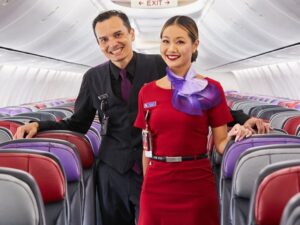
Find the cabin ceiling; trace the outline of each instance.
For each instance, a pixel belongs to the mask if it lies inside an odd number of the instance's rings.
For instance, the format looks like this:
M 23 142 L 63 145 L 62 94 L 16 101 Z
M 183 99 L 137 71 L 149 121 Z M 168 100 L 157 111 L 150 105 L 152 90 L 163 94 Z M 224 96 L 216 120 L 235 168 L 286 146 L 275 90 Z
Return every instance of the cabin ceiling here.
M 295 61 L 300 60 L 300 0 L 182 0 L 178 0 L 178 7 L 174 8 L 149 9 L 131 8 L 130 0 L 53 0 L 49 1 L 41 0 L 0 0 L 0 64 L 15 63 L 21 62 L 31 66 L 52 67 L 57 61 L 60 68 L 71 70 L 82 71 L 105 61 L 105 57 L 101 54 L 94 37 L 91 24 L 93 19 L 99 12 L 109 9 L 118 9 L 124 11 L 130 17 L 132 24 L 136 31 L 136 40 L 134 46 L 136 51 L 148 53 L 159 53 L 159 36 L 160 30 L 165 20 L 174 15 L 183 14 L 193 17 L 198 24 L 200 37 L 199 56 L 196 63 L 198 68 L 204 71 L 229 71 L 288 61 Z

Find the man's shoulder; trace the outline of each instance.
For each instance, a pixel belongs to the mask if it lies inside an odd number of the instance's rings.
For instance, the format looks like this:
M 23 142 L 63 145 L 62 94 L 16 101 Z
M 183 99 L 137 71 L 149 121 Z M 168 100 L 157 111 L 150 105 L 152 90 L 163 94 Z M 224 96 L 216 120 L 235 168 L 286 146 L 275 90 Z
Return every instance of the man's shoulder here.
M 94 75 L 102 72 L 108 69 L 109 69 L 109 61 L 107 61 L 101 64 L 90 68 L 85 72 L 85 76 L 87 77 L 94 76 Z

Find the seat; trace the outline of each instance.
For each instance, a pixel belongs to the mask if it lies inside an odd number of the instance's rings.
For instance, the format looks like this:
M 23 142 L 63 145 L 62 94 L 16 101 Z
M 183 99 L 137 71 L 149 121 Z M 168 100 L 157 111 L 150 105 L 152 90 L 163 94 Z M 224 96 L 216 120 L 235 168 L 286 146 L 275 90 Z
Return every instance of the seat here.
M 288 219 L 288 220 L 286 224 L 287 225 L 299 225 L 300 223 L 300 208 L 299 206 L 295 208 Z
M 69 207 L 67 195 L 66 182 L 65 176 L 62 168 L 60 164 L 58 159 L 51 154 L 46 152 L 42 152 L 34 153 L 32 151 L 26 152 L 25 150 L 19 151 L 14 149 L 10 151 L 8 150 L 0 152 L 0 167 L 7 167 L 22 170 L 31 174 L 35 179 L 40 189 L 45 207 L 46 225 L 69 225 Z
M 0 167 L 0 221 L 0 225 L 46 225 L 45 214 L 45 210 L 40 191 L 35 180 L 30 174 L 23 171 L 9 168 Z
M 253 189 L 253 193 L 251 197 L 249 214 L 248 225 L 270 225 L 279 224 L 285 206 L 288 202 L 294 195 L 299 193 L 300 189 L 300 160 L 294 160 L 292 161 L 286 161 L 277 163 L 267 166 L 260 172 L 259 176 L 256 181 Z
M 10 130 L 4 127 L 0 127 L 0 143 L 1 143 L 12 140 L 13 139 L 13 135 Z
M 14 135 L 16 131 L 19 126 L 23 125 L 23 123 L 22 122 L 14 121 L 0 120 L 0 127 L 4 127 L 10 130 L 12 133 Z
M 258 117 L 265 120 L 270 120 L 272 116 L 273 116 L 278 113 L 291 111 L 295 112 L 296 110 L 284 108 L 266 108 L 268 109 L 264 109 L 259 112 L 257 116 Z
M 53 114 L 48 112 L 44 112 L 38 111 L 36 112 L 31 112 L 18 114 L 15 116 L 25 116 L 32 117 L 38 119 L 38 121 L 56 121 L 56 116 Z
M 292 213 L 295 214 L 294 212 L 296 208 L 300 208 L 300 193 L 299 193 L 295 195 L 294 195 L 288 202 L 284 208 L 284 210 L 281 219 L 280 225 L 286 225 L 291 224 L 295 225 L 300 223 L 292 223 L 291 219 L 292 220 L 294 221 L 295 220 L 290 218 L 294 217 L 296 216 L 291 216 Z M 300 214 L 297 213 L 298 217 Z M 290 220 L 289 222 L 287 221 Z
M 83 134 L 70 131 L 66 130 L 48 130 L 50 131 L 45 131 L 37 133 L 36 138 L 51 138 L 63 140 L 68 141 L 72 143 L 77 147 L 80 157 L 83 170 L 83 175 L 85 190 L 85 198 L 83 210 L 83 225 L 92 225 L 96 224 L 96 191 L 95 184 L 96 186 L 95 178 L 96 166 L 96 162 L 94 154 L 91 146 L 87 139 Z
M 6 114 L 11 116 L 17 114 L 22 113 L 29 112 L 33 111 L 29 108 L 27 107 L 21 107 L 21 106 L 19 107 L 15 106 L 17 107 L 8 107 L 0 108 L 0 113 Z
M 275 135 L 269 134 L 271 135 L 254 135 L 248 138 L 238 142 L 231 141 L 227 144 L 223 158 L 221 166 L 220 175 L 219 190 L 221 209 L 221 224 L 225 225 L 230 224 L 230 205 L 232 182 L 232 178 L 235 166 L 238 159 L 242 153 L 253 147 L 265 146 L 269 145 L 280 144 L 300 144 L 300 137 L 285 135 L 273 134 Z
M 271 126 L 274 128 L 282 129 L 284 126 L 284 125 L 288 119 L 296 116 L 300 116 L 300 111 L 286 111 L 288 112 L 284 112 L 278 113 L 272 116 L 270 119 Z
M 84 198 L 84 188 L 81 165 L 76 147 L 69 142 L 61 140 L 53 139 L 41 139 L 21 139 L 8 142 L 0 144 L 0 149 L 17 149 L 19 150 L 26 149 L 26 151 L 36 151 L 36 150 L 49 152 L 56 156 L 59 160 L 65 172 L 68 185 L 67 184 L 68 192 L 68 197 L 70 208 L 70 223 L 73 225 L 81 225 L 82 223 L 83 212 Z
M 231 224 L 236 225 L 246 225 L 247 223 L 250 202 L 252 191 L 255 181 L 259 175 L 260 171 L 267 166 L 278 162 L 296 159 L 300 160 L 300 144 L 286 144 L 282 145 L 273 145 L 257 147 L 251 148 L 241 154 L 236 164 L 232 181 L 231 199 L 230 204 L 231 216 Z
M 288 132 L 288 133 L 292 135 L 296 135 L 297 133 L 297 128 L 299 127 L 300 123 L 300 116 L 295 116 L 297 117 L 292 117 L 287 120 L 283 127 L 284 130 Z
M 16 122 L 19 122 L 23 124 L 28 123 L 33 121 L 35 122 L 39 121 L 39 119 L 34 117 L 26 116 L 19 115 L 21 116 L 14 115 L 16 116 L 4 117 L 0 119 L 3 120 Z
M 282 109 L 283 107 L 275 105 L 259 105 L 255 107 L 250 110 L 249 115 L 253 117 L 257 117 L 260 112 L 265 109 L 278 108 Z
M 86 134 L 85 135 L 89 142 L 91 146 L 95 157 L 98 158 L 99 154 L 101 140 L 101 136 L 98 136 L 98 132 L 94 129 L 96 128 L 91 127 L 90 128 Z

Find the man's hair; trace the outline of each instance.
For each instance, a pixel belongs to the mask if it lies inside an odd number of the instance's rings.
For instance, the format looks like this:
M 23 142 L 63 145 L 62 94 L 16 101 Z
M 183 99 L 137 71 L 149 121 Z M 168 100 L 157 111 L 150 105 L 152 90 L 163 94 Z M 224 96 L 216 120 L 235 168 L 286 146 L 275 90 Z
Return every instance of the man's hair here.
M 98 22 L 102 22 L 106 20 L 110 19 L 110 18 L 115 16 L 120 18 L 123 22 L 124 26 L 127 27 L 128 31 L 132 30 L 131 29 L 130 21 L 129 20 L 126 14 L 120 11 L 116 10 L 110 10 L 100 13 L 93 21 L 93 25 L 92 23 L 93 29 L 93 31 L 95 36 L 97 40 L 98 41 L 95 30 L 96 25 Z

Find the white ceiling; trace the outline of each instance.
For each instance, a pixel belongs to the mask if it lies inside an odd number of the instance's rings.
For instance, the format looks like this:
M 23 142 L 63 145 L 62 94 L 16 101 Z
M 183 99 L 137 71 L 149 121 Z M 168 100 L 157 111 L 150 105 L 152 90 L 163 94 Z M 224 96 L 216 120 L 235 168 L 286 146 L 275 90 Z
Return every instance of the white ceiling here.
M 18 63 L 47 67 L 51 67 L 55 65 L 61 69 L 81 71 L 86 70 L 87 66 L 92 66 L 102 63 L 105 59 L 99 50 L 92 31 L 92 21 L 99 12 L 108 9 L 119 9 L 125 12 L 130 18 L 133 26 L 136 30 L 137 38 L 135 44 L 135 50 L 150 53 L 158 53 L 159 45 L 159 32 L 165 20 L 171 16 L 181 14 L 192 16 L 198 23 L 200 38 L 199 57 L 196 63 L 198 68 L 205 70 L 213 69 L 227 71 L 287 61 L 300 60 L 300 0 L 187 0 L 179 0 L 177 8 L 153 9 L 134 9 L 130 7 L 130 0 L 53 0 L 49 1 L 41 0 L 0 0 L 0 48 L 0 64 Z M 28 55 L 20 52 L 32 53 L 37 55 Z M 21 51 L 15 52 L 9 49 Z

